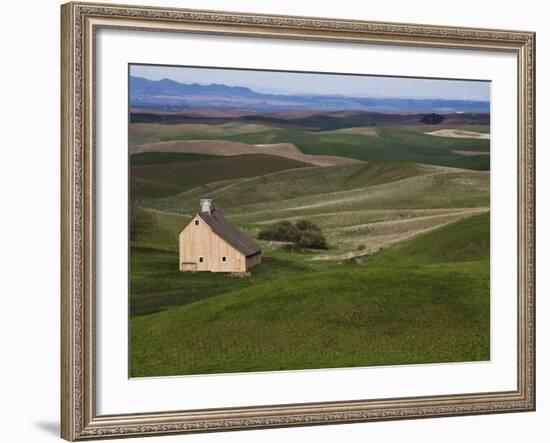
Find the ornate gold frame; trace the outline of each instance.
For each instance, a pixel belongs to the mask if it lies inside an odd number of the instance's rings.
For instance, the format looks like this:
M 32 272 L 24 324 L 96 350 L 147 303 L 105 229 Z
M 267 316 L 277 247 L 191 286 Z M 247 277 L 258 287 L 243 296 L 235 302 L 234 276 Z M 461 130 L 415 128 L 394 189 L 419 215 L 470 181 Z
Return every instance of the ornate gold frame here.
M 69 440 L 200 432 L 372 421 L 535 410 L 535 33 L 526 32 L 312 18 L 99 4 L 69 3 L 62 6 L 62 63 L 62 281 L 61 436 Z M 97 416 L 95 410 L 94 329 L 95 260 L 94 187 L 94 34 L 98 28 L 104 28 L 314 40 L 506 51 L 516 54 L 518 61 L 518 377 L 516 391 L 457 395 L 301 404 L 138 414 Z

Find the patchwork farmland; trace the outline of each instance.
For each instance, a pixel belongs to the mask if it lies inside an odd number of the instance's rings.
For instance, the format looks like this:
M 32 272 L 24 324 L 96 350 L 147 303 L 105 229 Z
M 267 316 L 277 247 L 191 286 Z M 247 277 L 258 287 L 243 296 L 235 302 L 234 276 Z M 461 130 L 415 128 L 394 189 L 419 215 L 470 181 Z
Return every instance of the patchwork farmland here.
M 327 112 L 227 113 L 202 110 L 173 113 L 136 109 L 131 115 L 129 147 L 131 204 L 149 219 L 146 232 L 131 241 L 130 329 L 132 377 L 268 370 L 489 360 L 489 247 L 490 133 L 487 114 L 451 114 L 437 126 L 420 123 L 422 115 L 357 112 Z M 210 197 L 228 220 L 261 245 L 264 257 L 247 278 L 238 278 L 223 274 L 178 272 L 178 232 L 196 212 L 201 197 Z M 293 249 L 283 242 L 257 239 L 261 230 L 275 222 L 309 219 L 323 231 L 328 249 Z

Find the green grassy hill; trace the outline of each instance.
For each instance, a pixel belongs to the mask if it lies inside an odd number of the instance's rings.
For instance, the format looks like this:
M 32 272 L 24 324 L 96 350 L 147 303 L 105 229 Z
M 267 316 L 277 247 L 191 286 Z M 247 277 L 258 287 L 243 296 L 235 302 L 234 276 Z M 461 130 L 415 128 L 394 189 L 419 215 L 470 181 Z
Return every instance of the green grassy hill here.
M 138 123 L 134 123 L 130 125 L 130 145 L 132 146 L 176 140 L 182 140 L 191 138 L 196 139 L 204 139 L 205 136 L 210 137 L 224 137 L 252 132 L 259 132 L 269 130 L 269 126 L 264 125 L 235 122 L 234 123 L 218 124 L 200 124 L 194 123 L 172 124 Z
M 132 160 L 130 188 L 132 200 L 139 200 L 143 198 L 157 198 L 176 194 L 215 181 L 248 177 L 253 177 L 278 171 L 298 168 L 313 167 L 309 164 L 282 157 L 262 154 L 227 157 L 217 157 L 209 156 L 205 159 L 198 158 L 193 154 L 163 153 L 146 153 L 142 154 L 134 154 L 131 158 L 138 156 L 136 161 Z
M 355 255 L 360 248 L 372 252 L 445 224 L 489 210 L 489 173 L 423 165 L 392 162 L 370 162 L 366 164 L 317 168 L 302 168 L 271 173 L 258 177 L 242 178 L 211 183 L 165 198 L 146 198 L 140 203 L 157 211 L 159 235 L 154 234 L 151 240 L 136 246 L 170 249 L 177 245 L 177 232 L 196 211 L 199 198 L 209 196 L 228 218 L 250 236 L 255 237 L 266 224 L 285 219 L 294 220 L 305 218 L 317 223 L 323 230 L 331 248 L 322 254 L 324 259 L 333 259 Z M 179 213 L 181 216 L 176 227 L 168 227 Z
M 286 217 L 307 216 L 331 212 L 381 209 L 427 209 L 489 206 L 489 173 L 451 169 L 417 164 L 372 162 L 365 165 L 358 165 L 295 169 L 273 173 L 258 177 L 210 183 L 167 198 L 145 201 L 145 205 L 164 211 L 190 213 L 196 208 L 198 198 L 208 195 L 215 200 L 218 206 L 244 224 Z M 242 206 L 246 200 L 246 209 Z
M 131 376 L 151 376 L 269 370 L 487 360 L 489 356 L 489 176 L 489 155 L 462 156 L 452 151 L 489 151 L 489 141 L 438 137 L 422 134 L 422 127 L 427 131 L 444 128 L 415 125 L 410 127 L 378 126 L 369 131 L 372 122 L 362 122 L 363 127 L 344 130 L 330 118 L 314 116 L 302 119 L 330 129 L 316 132 L 306 128 L 275 128 L 268 125 L 241 121 L 224 124 L 131 124 L 131 146 L 174 140 L 225 140 L 256 144 L 293 143 L 306 154 L 337 155 L 368 161 L 362 164 L 319 167 L 282 157 L 263 154 L 219 157 L 195 153 L 144 152 L 130 156 L 132 201 L 152 215 L 149 231 L 130 244 L 130 300 Z M 224 274 L 178 272 L 177 235 L 198 208 L 198 198 L 210 196 L 230 221 L 253 238 L 267 224 L 280 220 L 311 219 L 321 228 L 328 241 L 329 250 L 290 252 L 273 242 L 262 241 L 263 263 L 253 268 L 250 278 L 237 278 Z M 482 132 L 483 125 L 469 127 Z
M 139 112 L 131 112 L 130 121 L 134 124 L 162 124 L 166 126 L 174 126 L 184 124 L 206 124 L 219 127 L 238 122 L 242 124 L 255 125 L 267 125 L 275 127 L 317 130 L 332 130 L 344 128 L 365 126 L 404 125 L 417 126 L 421 128 L 428 126 L 419 122 L 425 114 L 407 114 L 372 112 L 314 112 L 296 113 L 291 117 L 285 113 L 255 114 L 243 115 L 237 118 L 227 115 L 223 117 L 211 115 L 208 118 L 208 112 L 188 113 L 151 113 Z M 489 113 L 466 113 L 462 114 L 446 115 L 444 124 L 449 125 L 454 124 L 465 125 L 469 124 L 480 125 L 488 125 L 490 120 Z
M 373 161 L 388 160 L 448 166 L 455 166 L 457 161 L 461 161 L 463 157 L 452 152 L 456 150 L 489 152 L 489 140 L 435 137 L 414 131 L 409 131 L 391 127 L 380 127 L 376 129 L 380 135 L 375 137 L 355 134 L 335 133 L 316 133 L 285 129 L 272 129 L 268 131 L 237 135 L 229 137 L 230 140 L 253 144 L 290 142 L 298 146 L 301 151 L 307 154 L 336 155 L 367 161 Z
M 377 136 L 345 133 L 337 131 L 323 132 L 315 132 L 298 129 L 276 128 L 244 124 L 240 133 L 234 125 L 227 129 L 220 128 L 214 125 L 207 131 L 208 125 L 201 125 L 202 130 L 193 129 L 192 125 L 178 125 L 170 132 L 170 125 L 149 124 L 131 130 L 136 134 L 131 140 L 131 146 L 148 142 L 176 140 L 225 140 L 250 144 L 293 143 L 305 154 L 342 156 L 367 161 L 398 161 L 460 167 L 479 170 L 488 170 L 487 155 L 466 158 L 452 151 L 489 152 L 490 144 L 489 140 L 436 137 L 422 133 L 417 128 L 386 126 L 376 127 Z M 440 127 L 423 125 L 425 131 L 440 129 Z M 446 124 L 445 128 L 453 127 Z
M 131 317 L 131 376 L 138 376 L 295 369 L 484 360 L 489 359 L 489 216 L 485 214 L 463 220 L 409 241 L 399 247 L 372 257 L 361 264 L 353 262 L 305 262 L 294 254 L 276 256 L 255 269 L 251 279 L 233 279 L 224 275 L 216 275 L 206 281 L 203 274 L 180 274 L 167 255 L 162 279 L 150 279 L 166 285 L 163 294 L 177 294 L 179 280 L 179 293 L 188 297 L 186 304 L 165 311 Z M 212 285 L 213 296 L 198 300 L 205 291 L 205 285 Z M 152 251 L 147 260 L 162 261 L 163 255 Z M 158 287 L 148 287 L 141 281 L 139 290 L 158 291 Z
M 440 228 L 415 239 L 396 246 L 369 259 L 367 266 L 403 266 L 433 264 L 444 262 L 475 261 L 488 261 L 490 250 L 490 213 L 484 213 Z
M 195 153 L 160 152 L 147 152 L 143 153 L 137 153 L 130 156 L 130 166 L 166 164 L 198 161 L 219 158 L 219 156 L 205 154 Z

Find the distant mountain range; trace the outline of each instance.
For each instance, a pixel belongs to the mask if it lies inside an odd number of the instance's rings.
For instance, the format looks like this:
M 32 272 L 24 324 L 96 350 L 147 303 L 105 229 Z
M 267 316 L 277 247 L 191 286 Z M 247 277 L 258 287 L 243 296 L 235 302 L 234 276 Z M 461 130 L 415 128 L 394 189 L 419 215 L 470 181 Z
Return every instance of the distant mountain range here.
M 268 112 L 298 110 L 341 111 L 363 111 L 389 113 L 489 113 L 491 104 L 487 101 L 476 101 L 433 99 L 385 98 L 371 98 L 334 95 L 318 95 L 306 94 L 302 95 L 266 94 L 244 87 L 216 84 L 206 85 L 181 83 L 168 79 L 156 81 L 132 76 L 130 80 L 130 106 L 137 108 L 168 111 L 177 111 L 197 109 L 237 109 L 254 112 Z

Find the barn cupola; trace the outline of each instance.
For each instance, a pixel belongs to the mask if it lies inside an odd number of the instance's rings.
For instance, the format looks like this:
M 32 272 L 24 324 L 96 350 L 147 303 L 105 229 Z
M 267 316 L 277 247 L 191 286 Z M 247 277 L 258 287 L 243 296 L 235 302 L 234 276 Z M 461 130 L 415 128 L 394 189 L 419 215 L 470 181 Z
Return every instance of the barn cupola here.
M 204 199 L 200 199 L 200 202 L 201 212 L 211 213 L 212 205 L 212 199 L 202 198 Z

